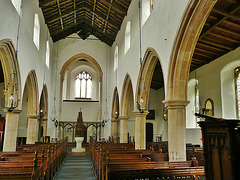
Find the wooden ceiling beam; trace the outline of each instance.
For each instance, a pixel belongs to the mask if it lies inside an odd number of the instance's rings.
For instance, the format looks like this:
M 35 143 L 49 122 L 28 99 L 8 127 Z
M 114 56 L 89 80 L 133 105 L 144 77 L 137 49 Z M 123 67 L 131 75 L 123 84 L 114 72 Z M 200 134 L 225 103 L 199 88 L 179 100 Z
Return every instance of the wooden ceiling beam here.
M 39 2 L 39 6 L 42 7 L 49 5 L 51 3 L 56 3 L 56 0 L 40 0 Z
M 209 48 L 213 49 L 217 51 L 222 51 L 220 52 L 224 51 L 226 51 L 222 49 L 217 47 L 208 45 L 203 43 L 199 41 L 198 41 L 197 45 L 200 45 L 208 48 L 209 50 Z
M 195 50 L 200 51 L 211 54 L 216 55 L 218 55 L 218 53 L 213 52 L 208 49 L 208 50 L 196 47 Z
M 85 8 L 88 12 L 92 14 L 93 13 L 105 21 L 106 21 L 105 16 L 104 14 L 98 11 L 93 12 L 90 5 L 86 3 L 82 3 L 77 5 L 76 6 L 76 10 L 74 10 L 74 8 L 69 9 L 61 12 L 61 17 L 59 14 L 57 15 L 52 16 L 46 19 L 46 24 L 49 24 L 59 19 L 60 18 L 62 18 L 71 14 L 75 12 L 76 11 L 83 10 Z M 113 21 L 109 19 L 108 18 L 108 23 L 116 29 L 118 30 L 120 29 L 120 25 L 114 21 Z
M 194 55 L 198 55 L 204 57 L 211 59 L 212 59 L 212 56 L 209 56 L 203 53 L 199 52 L 196 52 L 195 50 Z
M 192 58 L 192 62 L 190 63 L 196 62 L 194 63 L 201 64 L 205 64 L 209 62 L 210 61 L 201 60 L 196 58 Z
M 231 18 L 237 20 L 239 20 L 240 22 L 240 17 L 235 15 L 230 14 L 216 9 L 213 9 L 212 11 L 222 15 L 226 17 Z
M 224 21 L 227 17 L 226 15 L 225 17 L 221 18 L 221 19 L 206 30 L 200 35 L 199 39 L 201 39 L 205 37 L 208 33 L 209 32 Z M 233 14 L 238 11 L 240 7 L 239 4 L 232 10 L 232 11 L 228 13 L 229 15 Z
M 232 31 L 230 30 L 228 30 L 224 28 L 217 26 L 219 27 L 216 27 L 214 28 L 219 30 L 233 35 L 236 36 L 240 37 L 240 34 Z
M 124 8 L 116 3 L 111 1 L 112 0 L 100 0 L 100 2 L 104 3 L 108 3 L 106 4 L 110 5 L 117 11 L 125 16 L 127 15 L 127 9 Z
M 228 41 L 234 42 L 235 43 L 239 43 L 239 41 L 231 38 L 229 38 L 225 36 L 211 32 L 209 32 L 209 34 L 219 38 L 224 39 Z
M 220 48 L 232 51 L 233 49 L 233 48 L 222 44 L 216 43 L 206 39 L 202 39 L 199 41 L 215 46 L 216 47 L 220 47 Z

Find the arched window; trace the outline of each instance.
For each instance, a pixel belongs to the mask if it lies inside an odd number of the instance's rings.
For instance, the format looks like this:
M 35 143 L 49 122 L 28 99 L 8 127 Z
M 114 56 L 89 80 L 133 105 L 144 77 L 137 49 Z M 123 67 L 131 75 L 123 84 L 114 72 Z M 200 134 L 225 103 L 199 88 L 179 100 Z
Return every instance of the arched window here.
M 187 107 L 186 110 L 186 127 L 189 128 L 194 128 L 198 127 L 197 121 L 199 121 L 199 117 L 198 119 L 195 115 L 195 113 L 199 113 L 200 105 L 199 95 L 198 80 L 194 79 L 191 79 L 188 83 L 187 98 L 190 102 Z
M 125 45 L 124 54 L 126 54 L 130 47 L 131 35 L 131 23 L 129 20 L 126 25 L 125 38 Z
M 34 24 L 33 37 L 33 41 L 37 48 L 38 49 L 39 49 L 39 45 L 40 35 L 40 25 L 39 16 L 36 12 L 34 19 Z
M 114 60 L 114 70 L 115 72 L 118 67 L 118 46 L 115 47 Z
M 92 82 L 92 78 L 90 74 L 85 71 L 83 71 L 79 73 L 76 78 L 75 85 L 75 98 L 91 98 L 91 92 Z
M 45 63 L 48 68 L 49 68 L 50 54 L 50 48 L 49 41 L 47 41 L 46 44 L 46 56 Z
M 237 117 L 239 120 L 240 116 L 240 67 L 236 67 L 238 68 L 235 68 L 234 72 L 235 76 L 235 83 L 236 97 Z
M 22 0 L 11 0 L 12 3 L 19 15 L 21 15 L 21 6 Z
M 214 116 L 214 103 L 212 99 L 208 98 L 205 103 L 205 112 L 206 110 L 205 114 L 208 116 Z

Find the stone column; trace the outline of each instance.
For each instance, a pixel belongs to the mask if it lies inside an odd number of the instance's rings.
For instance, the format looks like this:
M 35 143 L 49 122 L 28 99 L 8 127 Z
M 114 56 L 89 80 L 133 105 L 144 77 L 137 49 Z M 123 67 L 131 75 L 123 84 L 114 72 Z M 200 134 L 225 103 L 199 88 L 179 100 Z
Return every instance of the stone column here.
M 168 145 L 169 157 L 169 161 L 186 161 L 186 140 L 185 136 L 186 126 L 186 114 L 185 116 L 186 111 L 186 107 L 189 102 L 189 101 L 179 99 L 181 100 L 171 100 L 163 101 L 167 107 L 168 111 Z
M 135 149 L 146 149 L 146 116 L 149 112 L 148 111 L 141 113 L 138 111 L 134 111 L 135 117 Z
M 35 144 L 36 133 L 37 127 L 37 117 L 38 119 L 37 115 L 28 115 L 27 118 L 28 116 L 28 121 L 27 136 L 27 140 L 26 144 Z
M 129 117 L 127 116 L 121 116 L 119 117 L 120 123 L 120 143 L 127 143 L 128 141 L 128 135 L 127 137 L 128 129 L 128 121 Z
M 7 152 L 16 151 L 17 135 L 18 129 L 18 125 L 19 113 L 21 113 L 21 110 L 14 110 L 14 111 L 10 113 L 11 112 L 6 111 L 6 117 L 5 132 L 4 137 L 3 152 Z
M 112 118 L 111 121 L 111 136 L 113 137 L 115 144 L 117 142 L 118 132 L 118 119 Z

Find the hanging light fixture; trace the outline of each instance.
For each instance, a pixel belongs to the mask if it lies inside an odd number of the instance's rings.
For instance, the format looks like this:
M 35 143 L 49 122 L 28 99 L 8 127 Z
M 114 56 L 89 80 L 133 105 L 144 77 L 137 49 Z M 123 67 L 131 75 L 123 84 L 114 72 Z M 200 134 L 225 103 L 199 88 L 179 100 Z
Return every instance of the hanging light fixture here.
M 109 119 L 108 109 L 107 106 L 107 101 L 108 103 L 107 98 L 107 59 L 108 57 L 106 52 L 106 90 L 105 105 L 105 111 L 103 115 L 103 119 L 102 124 L 103 128 L 105 126 Z
M 58 61 L 58 53 L 59 47 L 59 43 L 58 41 L 57 53 L 57 57 L 56 68 L 55 81 L 55 85 L 54 100 L 54 106 L 52 112 L 52 116 L 51 120 L 54 124 L 56 128 L 56 133 L 57 135 L 57 130 L 58 122 L 56 112 L 56 90 L 57 76 Z
M 17 94 L 18 86 L 16 82 L 15 84 L 16 72 L 14 72 L 10 74 L 10 80 L 7 84 L 7 86 L 4 92 L 4 99 L 1 104 L 3 108 L 7 110 L 9 112 L 11 112 L 18 107 L 18 104 L 20 100 L 18 98 L 18 92 Z M 9 99 L 6 102 L 6 96 L 7 96 L 10 95 Z
M 141 87 L 143 78 L 142 77 L 142 34 L 141 27 L 142 29 L 141 24 L 141 9 L 142 3 L 141 5 L 141 0 L 139 0 L 139 37 L 140 41 L 139 46 L 140 55 L 139 53 L 140 57 L 140 81 L 138 91 L 138 96 L 140 99 L 137 102 L 137 109 L 138 109 L 140 113 L 142 113 L 148 110 L 148 108 L 144 107 L 146 108 L 143 108 L 144 104 L 144 100 L 142 96 L 140 97 L 141 93 Z M 146 89 L 144 92 L 146 93 Z
M 15 79 L 17 79 L 17 75 L 15 69 L 10 75 L 9 81 L 5 90 L 4 91 L 4 99 L 1 103 L 1 106 L 9 112 L 11 112 L 18 107 L 18 104 L 20 100 L 18 98 L 18 94 L 17 89 L 18 91 L 18 87 L 17 80 L 15 83 Z M 17 33 L 16 50 L 15 54 L 14 61 L 16 61 L 18 57 L 17 58 L 18 52 L 18 46 L 19 40 L 20 26 L 21 14 L 19 15 L 19 19 Z M 9 99 L 6 102 L 6 96 L 7 96 L 10 95 Z M 21 2 L 20 11 L 21 12 L 22 12 L 22 4 Z
M 116 120 L 119 118 L 119 112 L 116 110 L 114 117 Z

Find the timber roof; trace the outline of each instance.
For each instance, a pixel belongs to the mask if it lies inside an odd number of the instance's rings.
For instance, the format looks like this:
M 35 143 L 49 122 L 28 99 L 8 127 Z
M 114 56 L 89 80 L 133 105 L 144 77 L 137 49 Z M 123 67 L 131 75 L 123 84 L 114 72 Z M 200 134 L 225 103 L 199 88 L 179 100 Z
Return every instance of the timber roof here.
M 65 38 L 73 33 L 77 33 L 82 39 L 86 39 L 91 34 L 95 36 L 100 40 L 111 46 L 115 40 L 117 34 L 120 29 L 123 20 L 127 13 L 131 0 L 39 0 L 39 5 L 42 10 L 44 17 L 52 38 L 54 42 Z

